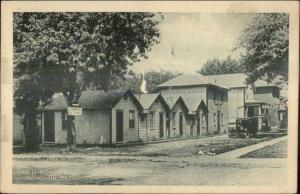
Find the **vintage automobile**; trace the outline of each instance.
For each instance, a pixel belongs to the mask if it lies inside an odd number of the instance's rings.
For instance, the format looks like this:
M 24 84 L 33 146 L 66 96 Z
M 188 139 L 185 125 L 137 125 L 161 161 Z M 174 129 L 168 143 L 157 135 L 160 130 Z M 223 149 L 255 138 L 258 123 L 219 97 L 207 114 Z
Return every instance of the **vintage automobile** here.
M 234 120 L 229 120 L 228 136 L 231 137 L 239 137 L 246 138 L 255 137 L 258 131 L 258 118 L 256 117 L 249 117 L 245 118 L 238 118 Z

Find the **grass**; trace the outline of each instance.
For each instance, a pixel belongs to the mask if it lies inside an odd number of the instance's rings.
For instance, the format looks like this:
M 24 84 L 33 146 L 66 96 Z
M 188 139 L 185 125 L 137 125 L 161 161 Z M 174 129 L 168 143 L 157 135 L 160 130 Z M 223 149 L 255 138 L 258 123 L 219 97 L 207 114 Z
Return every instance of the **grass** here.
M 283 141 L 278 143 L 277 143 L 273 145 L 262 148 L 241 156 L 241 158 L 286 158 L 287 156 L 287 141 Z

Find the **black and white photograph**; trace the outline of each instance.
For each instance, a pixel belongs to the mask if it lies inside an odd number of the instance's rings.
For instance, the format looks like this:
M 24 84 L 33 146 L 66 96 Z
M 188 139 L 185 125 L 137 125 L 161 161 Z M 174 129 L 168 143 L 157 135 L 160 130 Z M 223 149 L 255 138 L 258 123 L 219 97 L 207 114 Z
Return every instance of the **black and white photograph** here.
M 69 186 L 167 186 L 176 190 L 176 186 L 241 187 L 253 188 L 248 192 L 263 192 L 254 188 L 265 187 L 274 188 L 273 192 L 296 192 L 296 182 L 289 173 L 296 173 L 297 168 L 290 165 L 289 158 L 297 159 L 297 151 L 288 151 L 297 148 L 297 122 L 298 104 L 291 104 L 298 96 L 298 90 L 299 60 L 291 57 L 291 44 L 295 45 L 291 39 L 300 29 L 292 29 L 295 13 L 290 11 L 238 11 L 232 6 L 235 11 L 187 11 L 139 10 L 98 10 L 96 6 L 90 11 L 64 10 L 50 11 L 14 9 L 11 13 L 11 51 L 10 98 L 1 98 L 1 120 L 9 119 L 11 128 L 9 136 L 11 160 L 11 186 Z M 290 191 L 275 188 L 286 188 L 291 183 Z M 5 110 L 9 103 L 10 111 Z M 147 189 L 140 192 L 152 192 Z

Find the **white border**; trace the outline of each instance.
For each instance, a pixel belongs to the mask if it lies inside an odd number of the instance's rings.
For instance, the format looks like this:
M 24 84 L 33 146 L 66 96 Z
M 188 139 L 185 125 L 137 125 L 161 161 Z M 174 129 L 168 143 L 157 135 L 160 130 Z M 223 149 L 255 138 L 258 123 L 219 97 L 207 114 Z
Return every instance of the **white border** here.
M 105 1 L 98 2 L 92 1 L 87 1 L 83 2 L 77 1 L 43 1 L 32 2 L 16 1 L 2 1 L 1 4 L 1 63 L 1 173 L 1 192 L 12 192 L 16 193 L 20 192 L 39 193 L 43 192 L 52 193 L 60 193 L 64 192 L 73 193 L 132 193 L 147 193 L 151 192 L 168 193 L 197 193 L 201 192 L 210 193 L 239 193 L 243 192 L 252 193 L 293 193 L 297 191 L 297 172 L 298 116 L 299 52 L 299 2 L 295 1 L 291 1 L 287 2 L 281 1 L 256 2 L 252 1 L 235 1 L 231 2 L 219 1 L 208 2 L 204 1 L 191 1 L 187 2 L 177 1 L 167 1 L 163 2 L 153 1 L 128 1 L 124 2 L 118 1 L 113 2 Z M 12 43 L 12 12 L 39 11 L 39 12 L 50 11 L 92 11 L 96 12 L 105 11 L 137 11 L 160 12 L 196 12 L 222 13 L 226 12 L 237 13 L 280 12 L 286 12 L 290 14 L 290 45 L 289 49 L 290 53 L 289 58 L 289 120 L 288 149 L 288 185 L 284 187 L 246 186 L 100 186 L 42 185 L 12 185 L 12 96 L 13 92 L 12 87 L 13 80 L 12 73 L 13 46 Z

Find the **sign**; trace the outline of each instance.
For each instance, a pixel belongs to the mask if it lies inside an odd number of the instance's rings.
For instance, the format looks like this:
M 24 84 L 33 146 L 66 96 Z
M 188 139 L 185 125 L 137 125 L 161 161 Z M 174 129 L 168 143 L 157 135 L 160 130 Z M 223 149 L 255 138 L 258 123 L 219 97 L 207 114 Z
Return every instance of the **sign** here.
M 68 115 L 73 116 L 81 116 L 82 114 L 82 108 L 80 107 L 68 107 L 67 111 L 68 109 Z

